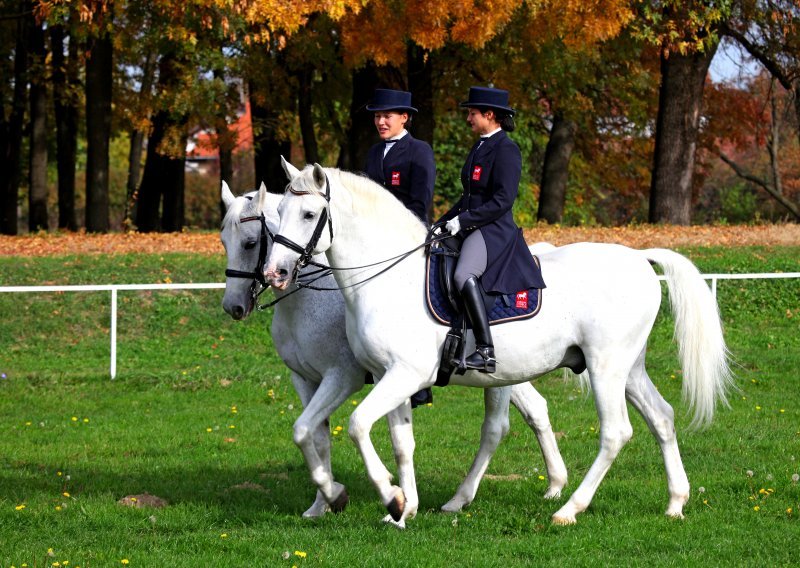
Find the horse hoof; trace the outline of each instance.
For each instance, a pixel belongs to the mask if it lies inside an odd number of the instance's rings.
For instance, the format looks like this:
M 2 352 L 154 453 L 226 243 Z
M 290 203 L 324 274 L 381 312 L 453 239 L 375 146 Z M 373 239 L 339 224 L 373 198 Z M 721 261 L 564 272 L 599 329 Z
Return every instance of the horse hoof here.
M 554 515 L 552 518 L 552 522 L 554 525 L 563 526 L 573 525 L 577 522 L 575 517 L 570 517 L 558 516 Z
M 330 510 L 334 513 L 340 513 L 344 511 L 347 506 L 349 502 L 349 496 L 346 490 L 343 488 L 339 495 L 330 505 Z
M 560 498 L 561 494 L 561 488 L 551 487 L 546 492 L 544 495 L 544 499 L 549 500 L 554 500 Z
M 401 520 L 405 507 L 406 501 L 402 490 L 399 490 L 386 506 L 390 515 L 395 522 L 399 522 Z
M 465 504 L 461 500 L 451 499 L 452 500 L 445 504 L 441 507 L 441 511 L 445 513 L 457 513 L 461 512 Z

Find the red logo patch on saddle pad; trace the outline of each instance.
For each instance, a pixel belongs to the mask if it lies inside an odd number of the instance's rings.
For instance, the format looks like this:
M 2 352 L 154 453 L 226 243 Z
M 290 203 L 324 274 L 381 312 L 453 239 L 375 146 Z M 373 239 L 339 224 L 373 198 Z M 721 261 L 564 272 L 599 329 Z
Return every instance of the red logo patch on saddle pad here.
M 518 309 L 528 309 L 528 291 L 524 290 L 516 293 L 516 300 L 515 307 Z
M 391 175 L 391 185 L 394 186 L 399 186 L 401 185 L 400 176 L 400 172 L 398 171 L 393 171 Z

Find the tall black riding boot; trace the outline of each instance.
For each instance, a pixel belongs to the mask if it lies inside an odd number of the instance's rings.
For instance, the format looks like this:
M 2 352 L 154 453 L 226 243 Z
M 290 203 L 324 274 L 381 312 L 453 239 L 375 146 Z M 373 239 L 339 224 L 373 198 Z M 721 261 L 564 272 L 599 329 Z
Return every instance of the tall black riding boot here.
M 465 282 L 461 292 L 461 296 L 466 308 L 467 314 L 471 322 L 476 342 L 476 351 L 465 359 L 467 369 L 473 369 L 492 374 L 496 369 L 496 362 L 490 328 L 486 311 L 477 278 L 471 277 Z

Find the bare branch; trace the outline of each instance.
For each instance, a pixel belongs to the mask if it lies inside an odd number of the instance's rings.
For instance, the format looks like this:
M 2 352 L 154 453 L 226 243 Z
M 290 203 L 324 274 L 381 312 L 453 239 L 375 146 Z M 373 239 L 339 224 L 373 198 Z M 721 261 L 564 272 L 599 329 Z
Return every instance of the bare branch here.
M 782 205 L 800 221 L 800 208 L 781 194 L 768 182 L 744 171 L 740 165 L 735 162 L 723 152 L 719 150 L 718 154 L 723 161 L 731 167 L 738 176 L 762 188 Z

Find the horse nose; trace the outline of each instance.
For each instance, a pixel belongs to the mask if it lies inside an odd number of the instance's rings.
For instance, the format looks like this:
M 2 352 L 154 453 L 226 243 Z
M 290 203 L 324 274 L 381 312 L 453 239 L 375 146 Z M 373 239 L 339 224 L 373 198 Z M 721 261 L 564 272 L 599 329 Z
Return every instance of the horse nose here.
M 223 307 L 224 311 L 230 315 L 234 320 L 242 320 L 245 316 L 246 310 L 244 306 L 240 304 L 232 304 L 226 301 L 223 301 Z
M 273 267 L 267 270 L 264 273 L 265 278 L 270 285 L 278 289 L 283 289 L 288 285 L 289 274 L 287 270 L 283 268 Z

